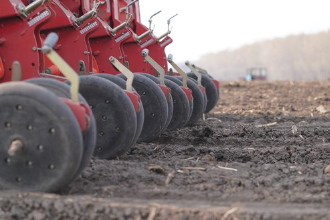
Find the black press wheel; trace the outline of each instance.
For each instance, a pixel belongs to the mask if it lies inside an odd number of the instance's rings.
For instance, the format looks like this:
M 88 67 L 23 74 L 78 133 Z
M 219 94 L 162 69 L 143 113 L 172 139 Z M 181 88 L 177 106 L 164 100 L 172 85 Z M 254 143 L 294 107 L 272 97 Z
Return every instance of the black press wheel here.
M 108 80 L 95 76 L 80 76 L 80 92 L 89 104 L 93 112 L 97 126 L 97 140 L 94 155 L 97 157 L 104 159 L 114 159 L 123 154 L 129 149 L 136 133 L 137 125 L 137 121 L 135 111 L 132 103 L 124 91 L 118 86 Z
M 192 90 L 192 95 L 194 100 L 193 105 L 193 111 L 191 116 L 187 124 L 188 125 L 192 125 L 198 121 L 202 116 L 205 109 L 205 97 L 200 89 L 197 84 L 198 83 L 195 83 L 193 79 L 189 78 L 188 77 L 187 84 L 188 88 Z M 181 80 L 182 82 L 182 78 L 181 76 L 177 76 L 176 78 Z
M 179 129 L 186 125 L 190 118 L 191 113 L 190 112 L 190 105 L 187 97 L 185 93 L 178 84 L 166 78 L 168 77 L 166 75 L 165 84 L 165 85 L 171 89 L 171 93 L 173 101 L 173 113 L 171 121 L 168 127 L 168 130 L 174 130 Z M 150 77 L 156 78 L 159 83 L 159 79 L 153 76 Z
M 211 79 L 207 76 L 203 74 L 201 74 L 202 76 L 202 86 L 204 86 L 206 90 L 207 102 L 207 106 L 205 110 L 205 113 L 207 113 L 211 111 L 215 106 L 216 105 L 219 98 L 218 97 L 218 92 L 216 87 Z M 196 80 L 197 80 L 197 76 L 196 75 L 192 73 L 188 73 L 188 76 Z
M 183 83 L 182 80 L 178 79 L 177 77 L 173 76 L 166 75 L 165 78 L 169 80 L 170 80 L 178 85 L 178 86 L 183 87 Z M 188 99 L 189 105 L 189 110 L 188 121 L 185 123 L 187 124 L 190 119 L 191 116 L 193 111 L 193 108 L 194 104 L 193 106 L 194 100 L 192 96 L 190 103 Z
M 90 115 L 90 128 L 83 133 L 84 148 L 83 157 L 79 168 L 78 171 L 74 177 L 78 177 L 81 173 L 87 166 L 93 154 L 95 149 L 96 140 L 97 136 L 96 123 L 96 122 L 93 114 Z M 32 79 L 26 80 L 26 82 L 32 83 L 40 86 L 43 87 L 57 95 L 59 97 L 71 99 L 70 87 L 66 84 L 53 79 L 45 78 L 34 78 Z M 81 102 L 88 106 L 90 106 L 89 105 L 82 95 L 79 94 L 79 98 Z
M 142 131 L 144 120 L 144 111 L 142 101 L 140 100 L 139 104 L 139 108 L 137 112 L 136 111 L 137 123 L 137 129 L 133 140 L 131 144 L 131 147 L 135 145 Z M 108 80 L 114 83 L 120 87 L 124 90 L 126 89 L 126 83 L 124 79 L 117 77 L 113 75 L 107 74 L 95 74 L 92 76 L 98 76 Z M 136 92 L 134 88 L 132 89 Z
M 205 113 L 207 106 L 208 101 L 207 96 L 205 91 L 203 94 L 204 105 L 203 103 L 203 113 Z M 196 80 L 192 78 L 188 78 L 195 83 L 197 86 L 198 84 L 197 80 Z M 203 86 L 204 90 L 206 90 L 205 87 L 204 88 Z
M 39 86 L 24 82 L 11 82 L 0 85 L 0 104 L 1 108 L 0 121 L 1 130 L 0 135 L 0 153 L 1 157 L 0 176 L 0 188 L 27 191 L 33 191 L 56 192 L 71 181 L 79 168 L 82 159 L 83 151 L 83 143 L 82 136 L 78 122 L 68 106 L 64 103 L 53 93 Z
M 168 106 L 166 98 L 164 94 L 157 84 L 148 78 L 144 76 L 139 74 L 135 74 L 134 77 L 133 86 L 137 92 L 140 96 L 143 104 L 144 112 L 144 123 L 142 131 L 140 136 L 137 142 L 149 142 L 159 137 L 166 125 L 168 114 Z M 116 75 L 126 81 L 126 77 L 122 74 Z
M 219 100 L 220 96 L 219 84 L 218 87 L 216 85 L 217 91 L 217 96 L 218 100 L 217 101 Z M 214 80 L 214 79 L 211 75 L 206 75 L 210 78 L 212 79 L 210 80 Z M 216 82 L 219 83 L 219 81 Z M 201 73 L 203 74 L 202 71 Z
M 175 128 L 173 129 L 173 123 L 171 122 L 177 122 L 176 120 L 178 119 L 174 118 L 173 120 L 174 108 L 174 104 L 173 100 L 172 91 L 170 95 L 167 99 L 168 109 L 168 114 L 166 123 L 164 128 L 163 131 L 167 129 L 172 130 L 174 130 Z M 159 85 L 160 83 L 160 82 L 159 78 L 156 77 L 149 74 L 143 73 L 139 73 L 139 74 L 144 76 L 150 79 L 155 82 L 155 83 Z M 166 84 L 166 82 L 165 81 L 165 85 L 170 88 L 172 88 Z M 172 123 L 171 127 L 172 129 L 169 128 L 169 125 Z

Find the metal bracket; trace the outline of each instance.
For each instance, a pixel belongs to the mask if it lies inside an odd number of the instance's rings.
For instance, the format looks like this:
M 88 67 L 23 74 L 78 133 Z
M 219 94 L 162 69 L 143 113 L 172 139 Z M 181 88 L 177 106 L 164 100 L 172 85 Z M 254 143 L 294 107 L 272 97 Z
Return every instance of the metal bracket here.
M 151 16 L 149 20 L 149 29 L 151 29 L 152 23 L 152 18 L 162 12 L 161 10 Z
M 152 29 L 148 29 L 148 30 L 139 36 L 135 34 L 134 35 L 135 40 L 139 43 L 140 43 L 142 39 L 146 37 L 154 31 Z
M 176 15 L 175 15 L 168 19 L 167 23 L 168 25 L 168 31 L 159 37 L 157 38 L 156 39 L 157 42 L 160 42 L 161 40 L 162 39 L 170 34 L 171 34 L 172 31 L 170 27 L 171 19 L 172 19 L 178 15 L 177 13 Z
M 183 86 L 184 88 L 188 88 L 187 83 L 187 78 L 188 78 L 186 73 L 173 61 L 173 55 L 171 54 L 169 54 L 167 60 L 173 67 L 182 77 L 183 81 Z
M 131 13 L 129 18 L 129 13 L 128 11 L 130 6 L 137 2 L 138 1 L 140 0 L 134 0 L 134 1 L 130 3 L 125 7 L 119 9 L 119 12 L 122 13 L 124 11 L 126 11 L 126 18 L 125 22 L 122 23 L 113 29 L 110 27 L 108 28 L 110 32 L 111 32 L 114 37 L 118 31 L 122 29 L 127 27 L 128 26 L 131 19 L 133 15 Z
M 138 1 L 140 0 L 134 0 L 134 1 L 128 4 L 125 8 L 122 8 L 118 11 L 123 12 L 121 11 L 126 11 L 126 22 L 128 19 L 128 13 L 129 15 L 128 11 L 129 7 Z
M 115 66 L 119 71 L 125 75 L 127 79 L 126 84 L 126 90 L 132 92 L 133 92 L 133 88 L 132 86 L 134 78 L 134 74 L 127 68 L 115 58 L 111 56 L 109 59 L 113 66 Z
M 97 12 L 100 6 L 105 3 L 100 1 L 96 3 L 96 0 L 93 0 L 93 3 L 92 10 L 89 11 L 80 17 L 79 18 L 73 17 L 72 18 L 77 26 L 78 27 L 83 24 L 86 20 L 97 15 Z
M 192 66 L 198 71 L 203 73 L 204 74 L 209 76 L 208 72 L 206 70 L 195 65 Z
M 160 74 L 160 85 L 165 85 L 165 70 L 154 60 L 149 56 L 149 51 L 148 49 L 144 49 L 141 54 L 150 65 Z
M 21 71 L 21 66 L 19 62 L 18 61 L 14 61 L 12 64 L 12 76 L 11 81 L 21 81 L 22 72 Z
M 108 31 L 109 31 L 111 32 L 112 36 L 115 36 L 117 32 L 127 27 L 128 26 L 130 19 L 131 21 L 132 16 L 132 14 L 129 19 L 129 20 L 126 21 L 122 23 L 116 27 L 112 29 L 109 25 L 108 27 Z
M 198 77 L 198 85 L 201 86 L 202 86 L 201 81 L 202 83 L 202 77 L 201 73 L 197 71 L 189 61 L 185 61 L 187 62 L 185 63 L 188 68 Z
M 21 16 L 25 17 L 25 19 L 28 15 L 39 7 L 43 5 L 48 1 L 50 0 L 38 0 L 36 1 L 35 1 L 27 6 L 26 7 L 23 3 L 19 3 L 17 6 L 17 10 Z
M 43 45 L 42 48 L 42 52 L 49 58 L 51 62 L 55 64 L 66 78 L 70 81 L 71 84 L 70 89 L 72 102 L 77 103 L 79 103 L 79 78 L 77 73 L 55 52 L 52 47 L 55 45 L 58 40 L 58 35 L 54 33 L 50 33 L 45 40 Z

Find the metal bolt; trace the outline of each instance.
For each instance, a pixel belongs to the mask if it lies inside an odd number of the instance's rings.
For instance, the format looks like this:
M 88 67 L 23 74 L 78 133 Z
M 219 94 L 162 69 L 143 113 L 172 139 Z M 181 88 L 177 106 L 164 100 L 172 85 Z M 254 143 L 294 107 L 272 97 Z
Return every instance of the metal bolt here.
M 32 125 L 28 125 L 27 128 L 27 130 L 32 131 L 33 130 L 33 126 Z
M 8 163 L 12 162 L 11 161 L 11 159 L 9 158 L 5 158 L 5 162 Z
M 101 146 L 100 148 L 99 146 L 97 149 L 98 152 L 101 152 L 102 150 Z
M 105 133 L 101 131 L 99 132 L 99 136 L 104 136 Z
M 24 147 L 24 143 L 20 140 L 16 140 L 12 141 L 12 142 L 7 152 L 10 156 L 15 156 L 19 154 L 23 151 Z
M 105 121 L 107 120 L 107 117 L 106 116 L 102 116 L 102 120 Z
M 51 134 L 55 134 L 56 130 L 55 128 L 50 128 L 49 131 Z
M 6 122 L 5 125 L 5 127 L 9 128 L 10 126 L 11 128 L 11 123 L 10 122 Z
M 22 178 L 18 177 L 16 179 L 17 182 L 22 182 Z
M 119 132 L 120 132 L 120 128 L 118 127 L 116 127 L 116 131 Z
M 30 166 L 34 165 L 33 164 L 32 161 L 27 161 L 27 165 Z
M 154 118 L 155 116 L 154 112 L 153 114 L 152 112 L 151 117 Z
M 146 95 L 146 92 L 144 91 L 141 93 L 144 95 Z
M 174 104 L 177 103 L 177 100 L 173 99 L 173 102 Z
M 54 169 L 55 167 L 55 165 L 51 164 L 49 165 L 49 169 Z
M 18 110 L 22 110 L 23 109 L 22 105 L 17 105 L 16 108 Z
M 94 106 L 90 105 L 90 109 L 93 109 L 93 107 Z
M 37 51 L 37 47 L 33 47 L 32 49 L 33 51 Z
M 105 100 L 105 103 L 108 104 L 111 102 L 109 100 Z
M 42 151 L 44 149 L 43 145 L 39 145 L 37 146 L 38 150 Z

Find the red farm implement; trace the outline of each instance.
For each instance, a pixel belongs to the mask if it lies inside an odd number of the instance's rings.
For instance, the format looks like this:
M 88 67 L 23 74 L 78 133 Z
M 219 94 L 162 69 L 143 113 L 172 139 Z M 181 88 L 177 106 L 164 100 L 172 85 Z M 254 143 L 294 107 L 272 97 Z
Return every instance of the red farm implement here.
M 104 159 L 113 159 L 119 157 L 138 142 L 149 142 L 155 140 L 166 130 L 176 130 L 188 125 L 192 125 L 215 106 L 219 96 L 218 82 L 211 77 L 206 71 L 186 62 L 192 73 L 185 73 L 174 61 L 172 55 L 166 55 L 165 47 L 174 41 L 169 37 L 171 17 L 168 21 L 169 30 L 159 37 L 155 36 L 152 29 L 152 18 L 160 12 L 152 15 L 149 21 L 149 27 L 144 26 L 141 21 L 138 0 L 106 0 L 102 1 L 88 0 L 3 0 L 0 10 L 0 104 L 1 108 L 0 121 L 0 143 L 1 157 L 4 162 L 0 169 L 1 176 L 0 189 L 15 189 L 27 191 L 43 191 L 54 192 L 64 187 L 77 177 L 87 165 L 92 155 Z M 177 72 L 168 71 L 168 62 Z

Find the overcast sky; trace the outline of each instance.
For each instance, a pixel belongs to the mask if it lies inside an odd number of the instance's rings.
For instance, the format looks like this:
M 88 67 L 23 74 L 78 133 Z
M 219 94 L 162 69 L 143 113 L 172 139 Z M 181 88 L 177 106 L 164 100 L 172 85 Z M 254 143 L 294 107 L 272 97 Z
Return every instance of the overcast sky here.
M 166 52 L 173 54 L 176 61 L 181 62 L 187 60 L 197 60 L 201 55 L 227 49 L 234 49 L 246 44 L 249 44 L 257 41 L 279 37 L 283 37 L 291 34 L 312 33 L 329 30 L 330 26 L 330 0 L 140 0 L 141 14 L 142 22 L 147 26 L 149 17 L 157 11 L 162 10 L 162 13 L 154 18 L 154 22 L 156 26 L 154 33 L 158 36 L 167 31 L 167 27 L 166 20 L 177 12 L 180 15 L 172 20 L 173 30 L 171 36 L 175 42 L 167 48 Z

